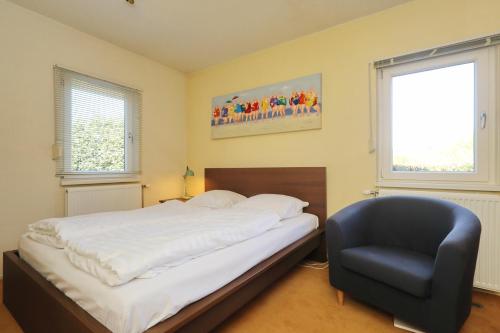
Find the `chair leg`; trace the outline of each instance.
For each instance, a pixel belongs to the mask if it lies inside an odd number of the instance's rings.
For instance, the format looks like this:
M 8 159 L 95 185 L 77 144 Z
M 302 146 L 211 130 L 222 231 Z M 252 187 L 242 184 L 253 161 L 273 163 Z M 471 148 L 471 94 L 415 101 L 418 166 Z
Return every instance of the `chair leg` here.
M 344 292 L 342 291 L 337 289 L 336 292 L 337 298 L 337 302 L 338 300 L 339 305 L 343 305 L 344 303 Z

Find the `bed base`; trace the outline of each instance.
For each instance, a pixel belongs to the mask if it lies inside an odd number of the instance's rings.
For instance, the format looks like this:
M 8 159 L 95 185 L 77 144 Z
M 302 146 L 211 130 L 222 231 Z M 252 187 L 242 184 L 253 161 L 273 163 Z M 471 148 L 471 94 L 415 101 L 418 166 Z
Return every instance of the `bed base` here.
M 3 302 L 25 333 L 66 333 L 70 332 L 75 333 L 109 333 L 110 331 L 54 286 L 28 264 L 21 259 L 17 251 L 4 252 L 4 283 Z M 231 315 L 237 311 L 306 257 L 316 251 L 320 247 L 323 236 L 323 229 L 314 231 L 290 245 L 254 267 L 222 288 L 183 309 L 176 315 L 150 328 L 146 333 L 189 332 L 207 332 L 213 329 Z

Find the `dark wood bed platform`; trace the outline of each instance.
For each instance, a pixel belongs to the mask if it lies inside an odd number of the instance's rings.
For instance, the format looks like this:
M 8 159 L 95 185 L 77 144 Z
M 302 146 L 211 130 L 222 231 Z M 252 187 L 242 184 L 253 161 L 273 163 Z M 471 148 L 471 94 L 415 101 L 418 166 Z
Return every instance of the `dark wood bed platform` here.
M 323 230 L 326 217 L 326 169 L 322 167 L 295 167 L 293 168 L 213 168 L 205 169 L 205 190 L 221 189 L 230 190 L 249 196 L 261 193 L 276 193 L 294 196 L 311 203 L 304 211 L 317 215 L 320 222 L 320 228 L 303 237 L 252 268 L 222 288 L 183 309 L 174 316 L 159 323 L 146 331 L 150 333 L 179 332 L 207 332 L 211 330 L 255 297 L 306 257 L 324 262 L 326 258 Z M 21 259 L 16 251 L 4 252 L 4 285 L 3 302 L 24 331 L 28 333 L 52 333 L 111 332 L 60 291 L 28 264 Z

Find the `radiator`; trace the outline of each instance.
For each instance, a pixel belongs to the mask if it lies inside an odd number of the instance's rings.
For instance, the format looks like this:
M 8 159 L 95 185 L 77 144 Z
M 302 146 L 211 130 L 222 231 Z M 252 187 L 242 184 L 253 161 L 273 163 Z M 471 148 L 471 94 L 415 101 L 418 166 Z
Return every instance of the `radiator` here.
M 500 195 L 460 192 L 445 192 L 423 191 L 380 189 L 379 196 L 400 195 L 411 195 L 433 197 L 442 199 L 454 202 L 473 211 L 479 218 L 481 222 L 482 228 L 479 252 L 474 281 L 474 286 L 480 288 L 500 292 Z
M 142 207 L 142 189 L 141 184 L 127 184 L 123 185 L 112 185 L 94 186 L 74 187 L 65 189 L 65 215 L 70 216 L 109 211 L 134 209 Z

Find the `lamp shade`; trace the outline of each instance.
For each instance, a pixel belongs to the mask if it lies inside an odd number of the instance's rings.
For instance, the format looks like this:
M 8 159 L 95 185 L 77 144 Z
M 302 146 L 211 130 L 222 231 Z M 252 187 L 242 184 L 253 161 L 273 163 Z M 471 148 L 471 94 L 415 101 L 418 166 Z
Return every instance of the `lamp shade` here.
M 185 173 L 183 177 L 188 177 L 193 176 L 195 175 L 193 170 L 191 170 L 187 165 Z

